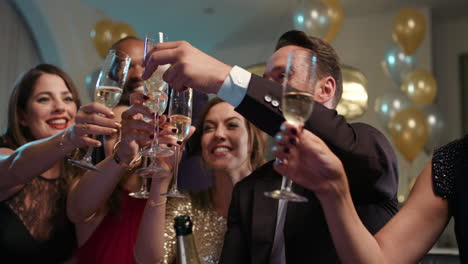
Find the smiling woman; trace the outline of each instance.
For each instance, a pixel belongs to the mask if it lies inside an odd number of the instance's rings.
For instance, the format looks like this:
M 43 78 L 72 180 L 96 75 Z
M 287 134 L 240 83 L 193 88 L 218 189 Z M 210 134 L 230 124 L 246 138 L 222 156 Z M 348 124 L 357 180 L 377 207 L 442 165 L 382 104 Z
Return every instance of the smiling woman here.
M 142 239 L 138 241 L 135 247 L 135 257 L 142 263 L 156 263 L 163 257 L 163 263 L 173 263 L 175 256 L 175 233 L 172 226 L 174 217 L 185 214 L 190 215 L 194 225 L 193 233 L 195 238 L 199 255 L 203 263 L 218 263 L 226 230 L 226 219 L 231 199 L 231 195 L 234 185 L 264 163 L 265 134 L 235 111 L 233 106 L 218 98 L 213 98 L 207 105 L 200 118 L 199 125 L 194 135 L 190 140 L 198 154 L 202 156 L 204 165 L 212 170 L 213 179 L 211 188 L 200 192 L 190 193 L 190 199 L 168 199 L 166 210 L 162 208 L 151 217 L 144 217 L 142 221 L 150 222 L 153 227 L 154 235 L 146 236 L 146 240 Z M 153 245 L 164 245 L 164 256 L 159 256 L 158 250 Z M 161 212 L 165 214 L 165 221 L 158 221 L 158 216 Z M 148 231 L 140 228 L 139 237 L 143 237 Z M 152 190 L 157 187 L 157 181 L 153 180 Z M 165 235 L 155 230 L 165 230 Z M 148 206 L 145 212 L 152 211 Z
M 83 111 L 77 112 L 80 102 L 77 89 L 67 74 L 55 66 L 47 64 L 40 64 L 24 74 L 16 84 L 10 97 L 8 115 L 8 126 L 5 134 L 0 137 L 0 250 L 3 259 L 13 260 L 19 263 L 62 263 L 70 258 L 75 242 L 73 227 L 67 218 L 65 209 L 66 195 L 70 182 L 80 172 L 66 163 L 66 157 L 77 148 L 89 145 L 95 146 L 97 142 L 88 138 L 89 134 L 96 133 L 96 127 L 102 126 L 102 121 L 93 119 L 93 126 L 85 126 L 84 123 L 90 123 L 89 114 L 97 111 L 106 116 L 112 115 L 110 110 L 97 107 L 91 104 L 82 107 Z M 109 130 L 101 134 L 110 134 Z

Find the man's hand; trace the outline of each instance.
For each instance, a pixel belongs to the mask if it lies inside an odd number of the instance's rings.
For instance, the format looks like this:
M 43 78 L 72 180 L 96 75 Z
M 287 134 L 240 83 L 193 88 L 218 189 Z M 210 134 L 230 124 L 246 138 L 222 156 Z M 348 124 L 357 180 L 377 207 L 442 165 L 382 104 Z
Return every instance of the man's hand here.
M 344 193 L 348 188 L 348 184 L 343 166 L 339 159 L 328 147 L 322 140 L 309 131 L 293 125 L 284 121 L 281 127 L 280 131 L 275 137 L 277 144 L 272 151 L 277 158 L 277 160 L 274 165 L 275 170 L 279 173 L 290 178 L 295 182 L 302 186 L 315 192 L 320 197 L 321 195 L 340 194 Z
M 173 87 L 171 88 L 181 91 L 189 87 L 204 93 L 212 93 L 216 94 L 231 71 L 232 67 L 200 51 L 185 41 L 177 41 L 173 42 L 166 42 L 158 44 L 148 54 L 144 63 L 145 69 L 141 79 L 147 80 L 159 65 L 171 64 L 170 68 L 163 74 L 163 79 Z

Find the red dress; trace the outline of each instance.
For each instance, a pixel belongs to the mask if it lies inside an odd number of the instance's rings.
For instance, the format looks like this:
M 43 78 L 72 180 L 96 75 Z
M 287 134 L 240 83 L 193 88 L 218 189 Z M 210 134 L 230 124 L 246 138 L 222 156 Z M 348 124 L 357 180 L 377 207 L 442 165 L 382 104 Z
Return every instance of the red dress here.
M 146 203 L 146 199 L 138 199 L 128 196 L 128 191 L 122 191 L 120 209 L 117 215 L 107 214 L 87 241 L 77 250 L 76 255 L 79 263 L 88 264 L 96 263 L 97 264 L 103 264 L 108 263 L 117 264 L 121 263 L 126 264 L 134 263 L 134 259 L 133 250 L 136 240 L 139 226 Z

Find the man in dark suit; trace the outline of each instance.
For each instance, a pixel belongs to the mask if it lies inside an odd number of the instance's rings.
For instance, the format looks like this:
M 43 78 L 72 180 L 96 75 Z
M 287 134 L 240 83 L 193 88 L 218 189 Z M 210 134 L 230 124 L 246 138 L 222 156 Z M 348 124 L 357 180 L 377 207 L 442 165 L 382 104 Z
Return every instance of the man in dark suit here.
M 353 198 L 359 214 L 366 227 L 374 234 L 397 212 L 397 202 L 396 197 L 398 181 L 396 157 L 390 144 L 380 132 L 371 126 L 359 123 L 350 124 L 333 110 L 341 96 L 341 74 L 338 58 L 332 47 L 319 39 L 310 37 L 299 31 L 289 31 L 281 36 L 276 51 L 270 60 L 264 77 L 279 83 L 284 72 L 288 52 L 293 49 L 310 49 L 317 55 L 319 78 L 314 99 L 318 102 L 310 118 L 305 124 L 305 128 L 322 138 L 343 163 L 348 176 Z M 308 198 L 308 203 L 288 203 L 265 197 L 264 192 L 278 189 L 281 184 L 281 176 L 276 173 L 269 162 L 238 183 L 234 189 L 228 219 L 228 228 L 220 263 L 334 263 L 338 260 L 319 201 L 312 192 L 297 185 L 292 186 L 295 192 Z M 281 98 L 282 90 L 279 84 L 249 74 L 237 66 L 231 67 L 200 52 L 185 42 L 174 42 L 159 46 L 159 50 L 152 54 L 152 61 L 159 60 L 144 73 L 143 78 L 146 78 L 157 64 L 171 63 L 173 66 L 166 72 L 165 81 L 173 82 L 178 90 L 188 86 L 206 92 L 213 92 L 236 107 L 238 112 L 268 134 L 274 135 L 284 120 L 281 113 Z

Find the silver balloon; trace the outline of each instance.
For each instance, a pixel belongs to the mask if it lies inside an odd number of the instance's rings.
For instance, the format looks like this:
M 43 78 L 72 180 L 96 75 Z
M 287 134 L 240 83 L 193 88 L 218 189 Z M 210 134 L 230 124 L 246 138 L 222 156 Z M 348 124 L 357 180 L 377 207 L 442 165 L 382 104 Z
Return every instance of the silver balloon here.
M 378 118 L 381 123 L 387 131 L 390 130 L 388 126 L 393 117 L 400 111 L 409 107 L 413 104 L 405 94 L 398 90 L 395 90 L 378 97 L 375 102 L 374 109 L 378 116 Z
M 295 29 L 301 30 L 305 32 L 309 35 L 316 36 L 314 37 L 324 38 L 328 32 L 330 28 L 330 19 L 328 11 L 328 7 L 320 0 L 299 0 L 299 2 L 296 6 L 293 12 L 293 24 Z
M 86 80 L 85 81 L 88 93 L 89 91 L 90 100 L 94 100 L 95 92 L 95 88 L 98 77 L 99 77 L 100 69 L 96 69 L 86 76 Z
M 428 154 L 431 154 L 436 148 L 440 146 L 440 142 L 443 131 L 445 124 L 443 117 L 441 113 L 435 105 L 426 105 L 420 108 L 421 112 L 427 117 L 428 131 L 429 133 L 427 141 L 424 147 L 424 151 Z
M 394 81 L 398 87 L 400 87 L 407 74 L 415 69 L 416 61 L 415 57 L 413 56 L 406 55 L 400 47 L 396 44 L 392 44 L 386 51 L 382 62 L 382 66 L 386 75 Z

